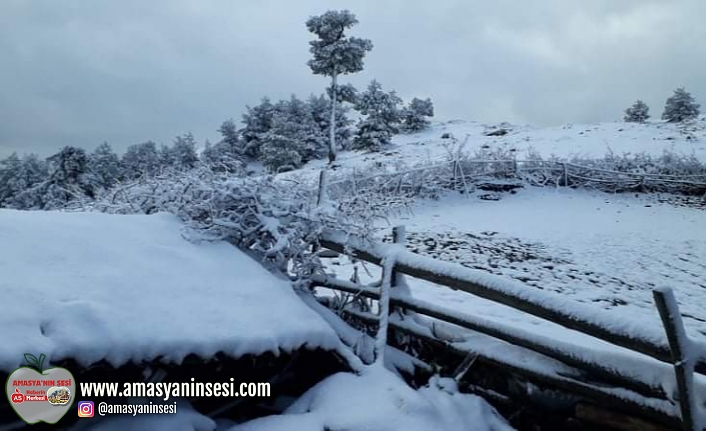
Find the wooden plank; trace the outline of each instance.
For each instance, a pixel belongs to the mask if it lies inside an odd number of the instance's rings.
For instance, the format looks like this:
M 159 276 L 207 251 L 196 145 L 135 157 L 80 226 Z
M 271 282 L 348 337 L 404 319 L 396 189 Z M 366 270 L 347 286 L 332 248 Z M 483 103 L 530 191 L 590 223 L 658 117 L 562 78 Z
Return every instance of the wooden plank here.
M 405 226 L 402 225 L 393 227 L 392 236 L 392 240 L 394 244 L 404 245 L 406 241 L 406 231 Z M 398 279 L 398 272 L 393 268 L 392 272 L 392 276 L 391 280 L 392 286 L 396 286 Z
M 667 335 L 672 355 L 679 398 L 678 400 L 682 418 L 682 426 L 684 431 L 698 431 L 695 417 L 696 409 L 694 396 L 692 392 L 693 384 L 693 372 L 688 353 L 690 342 L 686 336 L 682 319 L 672 289 L 659 289 L 653 291 L 653 296 Z
M 418 339 L 458 356 L 459 360 L 464 358 L 471 352 L 477 355 L 477 362 L 495 369 L 499 372 L 508 375 L 518 376 L 540 386 L 557 389 L 566 393 L 579 396 L 605 408 L 629 413 L 664 425 L 671 429 L 679 426 L 679 419 L 655 408 L 614 394 L 602 387 L 583 382 L 564 376 L 536 371 L 506 362 L 496 357 L 491 357 L 465 346 L 463 349 L 449 343 L 433 338 L 419 330 L 407 326 L 403 326 L 395 322 L 390 322 L 390 329 Z M 357 313 L 353 313 L 354 318 L 361 318 L 372 324 L 377 317 L 369 314 L 367 319 Z
M 511 331 L 507 331 L 498 326 L 493 327 L 477 322 L 472 322 L 460 316 L 447 314 L 426 306 L 422 301 L 410 301 L 403 298 L 393 296 L 390 301 L 390 305 L 400 307 L 468 329 L 491 336 L 560 361 L 568 365 L 584 370 L 605 381 L 618 386 L 622 386 L 648 397 L 666 399 L 666 395 L 661 387 L 649 385 L 647 383 L 628 378 L 601 364 L 563 350 L 553 343 L 544 343 L 527 340 L 518 336 Z M 377 289 L 367 288 L 348 282 L 325 276 L 316 275 L 312 277 L 313 286 L 325 287 L 350 293 L 377 300 L 379 296 Z
M 540 302 L 496 289 L 491 286 L 483 285 L 465 280 L 456 275 L 438 274 L 426 269 L 407 265 L 403 262 L 397 262 L 395 269 L 401 273 L 454 289 L 459 290 L 496 302 L 506 305 L 571 329 L 576 330 L 622 347 L 647 355 L 664 362 L 671 363 L 671 353 L 668 346 L 655 343 L 649 339 L 639 335 L 621 333 L 611 328 L 562 310 L 556 310 Z M 382 262 L 383 255 L 374 247 L 365 247 L 357 246 L 363 241 L 357 240 L 345 245 L 329 237 L 326 232 L 320 237 L 320 244 L 324 247 L 343 253 L 350 250 L 354 257 L 378 265 Z M 706 375 L 706 360 L 702 359 L 695 364 L 695 371 Z
M 670 428 L 655 424 L 636 417 L 619 413 L 592 405 L 585 403 L 578 403 L 575 410 L 576 419 L 621 431 L 670 431 Z

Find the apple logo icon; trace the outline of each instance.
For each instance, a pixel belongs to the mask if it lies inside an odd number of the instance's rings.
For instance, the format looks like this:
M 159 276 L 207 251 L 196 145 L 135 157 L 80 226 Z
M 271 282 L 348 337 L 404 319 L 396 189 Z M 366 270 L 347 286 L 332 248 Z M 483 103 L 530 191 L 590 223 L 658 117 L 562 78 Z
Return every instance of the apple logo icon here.
M 46 355 L 42 354 L 38 358 L 30 354 L 24 354 L 25 359 L 29 365 L 18 368 L 9 375 L 5 388 L 8 401 L 19 417 L 30 425 L 39 422 L 44 422 L 50 424 L 55 424 L 66 414 L 71 407 L 75 397 L 76 383 L 71 372 L 64 368 L 54 367 L 43 369 L 43 365 Z

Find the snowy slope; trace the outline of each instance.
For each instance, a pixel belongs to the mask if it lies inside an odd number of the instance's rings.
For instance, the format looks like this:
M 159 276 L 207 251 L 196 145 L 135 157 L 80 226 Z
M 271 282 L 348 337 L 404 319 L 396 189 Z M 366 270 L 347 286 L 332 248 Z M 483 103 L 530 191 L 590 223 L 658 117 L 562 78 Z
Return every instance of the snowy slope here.
M 668 286 L 674 289 L 693 334 L 706 338 L 706 225 L 706 214 L 701 210 L 654 203 L 647 197 L 628 195 L 613 195 L 597 192 L 549 188 L 535 189 L 521 190 L 517 195 L 507 195 L 497 202 L 451 197 L 435 202 L 420 203 L 413 215 L 401 217 L 398 222 L 407 224 L 409 232 L 429 232 L 428 239 L 448 237 L 463 241 L 465 234 L 475 234 L 481 240 L 475 241 L 495 248 L 499 252 L 456 246 L 457 250 L 444 249 L 443 241 L 439 241 L 436 253 L 440 258 L 484 267 L 493 271 L 491 264 L 504 268 L 497 272 L 545 290 L 557 291 L 573 299 L 622 312 L 631 309 L 633 318 L 644 315 L 653 321 L 657 319 L 650 291 L 656 286 Z M 531 253 L 525 257 L 512 255 L 508 244 L 513 237 L 521 241 L 515 249 Z
M 392 146 L 381 153 L 365 153 L 350 151 L 340 153 L 337 158 L 338 172 L 379 170 L 383 164 L 385 170 L 395 170 L 396 166 L 412 166 L 422 163 L 439 163 L 448 159 L 450 139 L 442 139 L 442 135 L 448 133 L 461 143 L 468 139 L 464 149 L 471 154 L 485 146 L 512 150 L 518 159 L 525 159 L 530 151 L 537 153 L 545 159 L 555 156 L 561 159 L 584 158 L 601 158 L 611 151 L 617 155 L 645 153 L 658 158 L 666 150 L 679 154 L 696 156 L 701 162 L 706 162 L 706 120 L 702 119 L 690 125 L 679 125 L 661 122 L 649 122 L 644 124 L 617 122 L 613 123 L 578 124 L 547 128 L 522 125 L 488 125 L 476 122 L 455 120 L 443 123 L 435 123 L 427 130 L 413 134 L 401 134 L 393 137 Z M 324 160 L 316 160 L 305 165 L 302 169 L 280 175 L 281 178 L 299 178 L 315 180 L 319 170 L 328 163 Z M 509 132 L 503 136 L 486 136 L 485 133 L 504 127 Z
M 448 431 L 511 431 L 512 429 L 487 402 L 477 396 L 458 393 L 452 380 L 433 380 L 428 386 L 415 391 L 397 376 L 380 367 L 370 367 L 360 376 L 344 373 L 337 374 L 328 378 L 307 392 L 282 415 L 258 419 L 233 428 L 228 431 L 287 431 L 291 430 L 310 431 L 330 430 L 423 431 L 431 430 Z
M 148 360 L 161 355 L 167 360 L 180 361 L 189 353 L 208 357 L 219 351 L 235 356 L 251 353 L 295 349 L 301 346 L 331 348 L 338 346 L 337 336 L 322 319 L 299 300 L 288 284 L 274 277 L 253 260 L 227 243 L 193 244 L 181 237 L 182 224 L 174 216 L 163 214 L 148 216 L 86 213 L 32 212 L 0 210 L 0 294 L 4 310 L 0 317 L 0 370 L 10 371 L 22 362 L 24 352 L 45 353 L 51 359 L 74 357 L 85 365 L 104 359 L 116 366 L 130 360 Z
M 650 195 L 614 195 L 593 191 L 547 188 L 527 188 L 514 195 L 505 194 L 500 201 L 484 201 L 475 196 L 449 195 L 437 201 L 419 201 L 411 211 L 391 219 L 390 224 L 405 224 L 407 229 L 407 248 L 417 253 L 520 281 L 528 288 L 559 293 L 569 301 L 578 301 L 615 313 L 616 319 L 627 319 L 661 330 L 661 324 L 652 299 L 652 288 L 663 286 L 674 288 L 690 336 L 706 341 L 706 213 L 702 210 L 657 203 Z M 411 278 L 410 283 L 414 296 L 439 305 L 520 325 L 528 323 L 524 316 L 469 295 Z M 331 266 L 342 278 L 348 279 L 352 270 L 344 258 L 341 266 Z M 379 276 L 379 268 L 369 268 L 374 278 Z
M 688 334 L 703 348 L 706 336 L 706 215 L 703 210 L 660 204 L 650 195 L 614 195 L 592 191 L 548 187 L 520 189 L 516 194 L 504 194 L 500 201 L 483 201 L 476 195 L 450 194 L 437 201 L 419 200 L 411 212 L 390 219 L 390 225 L 405 224 L 407 234 L 406 249 L 437 260 L 433 265 L 427 261 L 417 264 L 445 275 L 448 267 L 441 262 L 454 262 L 475 270 L 473 277 L 504 291 L 512 286 L 521 297 L 534 298 L 571 314 L 580 309 L 615 330 L 646 337 L 664 344 L 664 331 L 652 298 L 652 289 L 665 286 L 674 289 Z M 504 328 L 507 332 L 562 350 L 589 361 L 609 363 L 614 372 L 673 393 L 674 375 L 671 366 L 485 299 L 412 277 L 405 277 L 413 297 L 449 314 L 466 316 L 467 320 L 485 322 L 487 326 Z M 513 361 L 541 372 L 572 375 L 565 365 L 482 335 L 450 325 L 437 325 L 433 334 L 504 361 Z M 328 262 L 328 270 L 340 279 L 348 280 L 354 272 L 349 258 L 342 257 Z M 367 264 L 358 273 L 362 283 L 367 284 L 381 279 L 381 268 Z M 706 393 L 706 379 L 699 375 L 694 379 L 700 393 Z M 657 407 L 673 414 L 671 405 Z M 331 291 L 321 288 L 319 293 L 330 296 Z M 492 279 L 487 274 L 501 276 Z

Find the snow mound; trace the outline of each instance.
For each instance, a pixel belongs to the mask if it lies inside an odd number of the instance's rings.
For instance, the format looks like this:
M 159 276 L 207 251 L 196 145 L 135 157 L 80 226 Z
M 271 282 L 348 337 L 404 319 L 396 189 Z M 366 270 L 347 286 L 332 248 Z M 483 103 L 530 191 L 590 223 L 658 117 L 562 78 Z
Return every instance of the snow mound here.
M 320 431 L 324 429 L 338 430 L 415 431 L 437 430 L 442 431 L 508 431 L 513 429 L 482 398 L 472 395 L 458 393 L 449 379 L 433 380 L 430 385 L 417 391 L 408 386 L 399 378 L 381 366 L 368 367 L 360 376 L 347 373 L 339 373 L 326 379 L 307 392 L 282 415 L 258 419 L 233 427 L 228 431 Z
M 161 355 L 165 361 L 179 362 L 191 353 L 208 358 L 220 351 L 232 356 L 294 350 L 302 347 L 334 349 L 339 343 L 334 331 L 299 299 L 288 284 L 266 271 L 254 260 L 225 242 L 193 244 L 181 236 L 182 225 L 176 217 L 169 215 L 112 215 L 92 213 L 32 212 L 0 210 L 0 290 L 4 311 L 0 317 L 0 369 L 8 372 L 20 365 L 24 353 L 45 353 L 52 361 L 72 357 L 85 366 L 104 359 L 116 367 L 129 361 L 151 360 Z

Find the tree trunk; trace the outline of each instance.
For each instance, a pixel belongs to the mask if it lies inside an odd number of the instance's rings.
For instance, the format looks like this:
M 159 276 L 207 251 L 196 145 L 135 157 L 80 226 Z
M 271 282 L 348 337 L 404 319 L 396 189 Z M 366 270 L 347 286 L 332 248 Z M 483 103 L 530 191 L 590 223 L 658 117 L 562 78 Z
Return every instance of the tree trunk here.
M 330 121 L 329 134 L 330 132 L 329 141 L 329 151 L 328 155 L 329 163 L 332 164 L 336 159 L 336 144 L 335 140 L 336 116 L 337 90 L 337 75 L 335 71 L 332 76 L 332 100 Z

